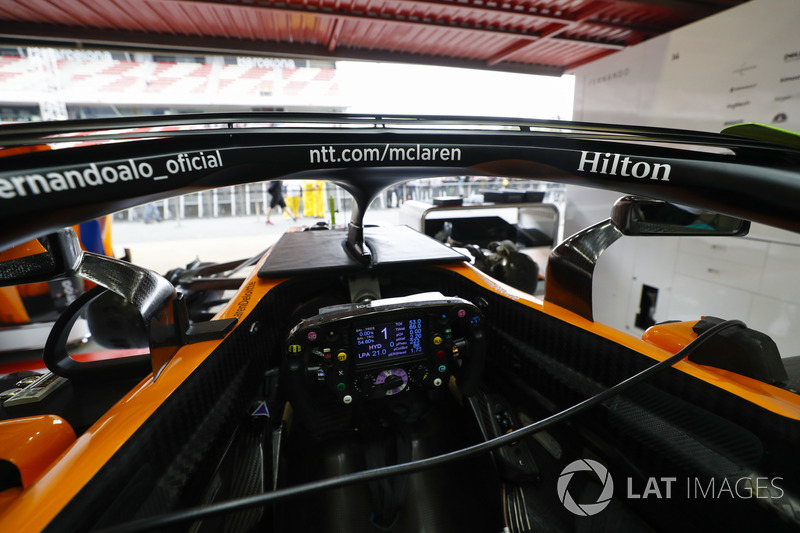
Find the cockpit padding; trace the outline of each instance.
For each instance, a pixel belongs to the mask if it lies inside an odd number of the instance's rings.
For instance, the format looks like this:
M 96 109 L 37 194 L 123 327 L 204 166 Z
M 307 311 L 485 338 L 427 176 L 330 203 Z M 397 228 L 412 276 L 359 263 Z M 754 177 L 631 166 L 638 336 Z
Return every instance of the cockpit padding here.
M 257 275 L 262 278 L 272 278 L 293 275 L 331 273 L 353 273 L 361 270 L 365 267 L 346 252 L 345 245 L 347 235 L 344 230 L 320 230 L 284 234 L 276 244 Z M 464 262 L 467 258 L 463 254 L 405 226 L 398 227 L 368 227 L 364 229 L 366 243 L 372 258 L 371 266 L 375 268 L 413 263 L 418 264 L 436 264 Z

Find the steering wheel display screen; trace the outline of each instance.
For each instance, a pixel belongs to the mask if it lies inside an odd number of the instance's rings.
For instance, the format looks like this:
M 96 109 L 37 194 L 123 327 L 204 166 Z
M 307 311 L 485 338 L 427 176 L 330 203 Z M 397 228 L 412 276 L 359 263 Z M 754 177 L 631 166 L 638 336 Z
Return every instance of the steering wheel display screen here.
M 383 361 L 390 359 L 421 354 L 424 352 L 423 343 L 423 318 L 412 318 L 410 319 L 383 323 L 361 327 L 354 329 L 354 342 L 356 354 L 356 364 L 362 364 Z
M 447 388 L 453 377 L 471 395 L 476 388 L 484 365 L 485 344 L 480 310 L 468 300 L 432 292 L 360 303 L 345 304 L 321 308 L 318 315 L 302 319 L 290 332 L 285 341 L 284 361 L 287 375 L 299 406 L 327 405 L 333 400 L 345 405 L 403 394 L 399 402 Z M 429 399 L 436 399 L 440 394 L 432 394 Z

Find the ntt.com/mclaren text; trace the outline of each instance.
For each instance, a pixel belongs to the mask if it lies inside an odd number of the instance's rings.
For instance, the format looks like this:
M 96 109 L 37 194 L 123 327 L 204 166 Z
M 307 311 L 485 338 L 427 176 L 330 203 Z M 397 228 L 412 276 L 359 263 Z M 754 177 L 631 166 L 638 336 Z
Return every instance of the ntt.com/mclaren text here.
M 389 162 L 424 161 L 461 161 L 461 149 L 452 147 L 429 147 L 417 144 L 404 146 L 386 144 L 376 147 L 353 147 L 343 148 L 331 146 L 323 146 L 309 150 L 310 163 Z

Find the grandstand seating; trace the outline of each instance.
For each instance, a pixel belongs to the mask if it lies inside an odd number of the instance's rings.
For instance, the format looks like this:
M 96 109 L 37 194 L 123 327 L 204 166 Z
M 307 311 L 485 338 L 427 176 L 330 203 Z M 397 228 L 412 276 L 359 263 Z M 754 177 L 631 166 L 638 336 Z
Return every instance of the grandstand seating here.
M 271 68 L 259 65 L 239 64 L 137 61 L 111 59 L 103 60 L 84 60 L 68 58 L 58 60 L 57 69 L 62 99 L 68 104 L 136 104 L 139 97 L 141 104 L 177 104 L 185 101 L 192 104 L 225 105 L 280 106 L 302 101 L 304 105 L 319 105 L 345 107 L 339 102 L 332 104 L 340 95 L 334 68 Z M 0 101 L 7 103 L 35 103 L 40 100 L 43 74 L 26 57 L 0 56 Z

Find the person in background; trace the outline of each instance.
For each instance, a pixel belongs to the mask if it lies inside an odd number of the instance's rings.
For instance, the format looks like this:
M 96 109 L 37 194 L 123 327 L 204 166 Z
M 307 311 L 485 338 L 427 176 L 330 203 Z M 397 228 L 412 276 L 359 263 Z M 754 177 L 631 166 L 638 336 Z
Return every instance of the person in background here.
M 296 221 L 297 217 L 294 212 L 287 205 L 283 196 L 283 188 L 282 181 L 277 180 L 271 181 L 267 191 L 271 197 L 269 207 L 266 214 L 266 224 L 270 225 L 274 224 L 270 220 L 271 213 L 274 207 L 279 206 L 286 212 Z
M 144 214 L 143 223 L 147 224 L 151 223 L 154 217 L 156 222 L 162 222 L 162 217 L 155 203 L 151 202 L 146 205 Z
M 299 217 L 300 215 L 300 209 L 302 189 L 302 185 L 297 180 L 289 180 L 286 186 L 285 200 L 287 205 L 287 210 L 284 211 L 284 216 L 289 217 L 288 209 Z

